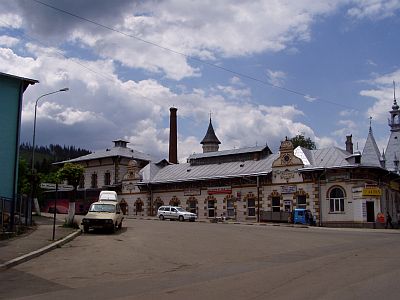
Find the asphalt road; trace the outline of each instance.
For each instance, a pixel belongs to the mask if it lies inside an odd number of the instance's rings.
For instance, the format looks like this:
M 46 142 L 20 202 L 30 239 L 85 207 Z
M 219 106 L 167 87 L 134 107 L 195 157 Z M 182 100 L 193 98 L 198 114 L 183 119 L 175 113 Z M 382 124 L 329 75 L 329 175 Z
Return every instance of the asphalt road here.
M 115 234 L 95 232 L 84 234 L 63 247 L 9 270 L 0 273 L 0 299 L 20 298 L 25 299 L 192 299 L 388 299 L 400 299 L 400 234 L 395 231 L 380 232 L 368 230 L 349 230 L 314 228 L 300 228 L 269 226 L 259 226 L 139 220 L 126 220 L 123 229 Z

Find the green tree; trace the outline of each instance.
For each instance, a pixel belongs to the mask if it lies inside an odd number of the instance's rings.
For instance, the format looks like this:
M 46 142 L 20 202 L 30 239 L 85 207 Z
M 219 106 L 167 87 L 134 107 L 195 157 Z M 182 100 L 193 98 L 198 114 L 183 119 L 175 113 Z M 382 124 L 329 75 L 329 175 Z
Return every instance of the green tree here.
M 18 194 L 27 194 L 31 191 L 30 176 L 30 169 L 29 169 L 27 161 L 23 159 L 19 160 L 18 180 Z
M 316 149 L 316 145 L 314 141 L 310 140 L 312 139 L 308 137 L 306 138 L 303 134 L 299 134 L 292 138 L 291 141 L 293 145 L 294 148 L 300 146 L 307 149 L 314 150 Z
M 73 223 L 75 212 L 75 204 L 77 188 L 79 184 L 81 178 L 84 172 L 84 167 L 78 164 L 66 163 L 65 163 L 63 167 L 57 171 L 57 177 L 62 181 L 66 180 L 69 184 L 73 186 L 73 190 L 72 197 L 70 198 L 68 215 L 67 222 L 68 225 L 73 225 Z

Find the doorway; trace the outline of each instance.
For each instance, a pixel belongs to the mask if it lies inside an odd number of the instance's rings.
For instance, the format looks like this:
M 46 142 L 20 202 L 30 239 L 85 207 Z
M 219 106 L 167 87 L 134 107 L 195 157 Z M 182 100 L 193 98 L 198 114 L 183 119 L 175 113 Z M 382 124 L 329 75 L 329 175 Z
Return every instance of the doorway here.
M 367 221 L 368 222 L 375 222 L 375 217 L 374 206 L 374 202 L 370 201 L 367 201 L 366 204 Z

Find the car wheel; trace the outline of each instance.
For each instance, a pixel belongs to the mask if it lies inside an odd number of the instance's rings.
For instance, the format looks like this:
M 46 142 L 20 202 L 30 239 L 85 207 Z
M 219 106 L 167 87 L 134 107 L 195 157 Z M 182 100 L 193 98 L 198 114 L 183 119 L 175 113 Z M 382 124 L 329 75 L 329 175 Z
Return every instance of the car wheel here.
M 119 231 L 121 228 L 122 230 L 122 221 L 121 221 L 118 226 Z
M 163 215 L 160 215 L 159 218 L 161 221 L 165 219 Z
M 84 233 L 88 233 L 89 231 L 89 226 L 85 225 L 84 225 L 83 229 Z
M 179 216 L 179 221 L 182 222 L 184 221 L 184 217 L 183 216 Z

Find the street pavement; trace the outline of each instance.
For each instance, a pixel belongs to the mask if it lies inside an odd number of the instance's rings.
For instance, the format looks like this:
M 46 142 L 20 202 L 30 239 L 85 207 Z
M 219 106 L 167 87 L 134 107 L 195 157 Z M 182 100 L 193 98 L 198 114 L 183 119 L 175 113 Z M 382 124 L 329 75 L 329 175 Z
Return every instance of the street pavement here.
M 400 248 L 399 230 L 304 228 L 266 225 L 224 224 L 177 222 L 140 219 L 126 219 L 123 229 L 114 234 L 99 231 L 81 235 L 62 247 L 0 273 L 0 299 L 153 299 L 160 298 L 217 299 L 221 298 L 240 299 L 397 299 L 400 292 L 398 281 L 400 274 L 400 262 L 398 255 Z
M 66 237 L 77 235 L 80 233 L 74 228 L 63 227 L 65 215 L 57 215 L 53 241 L 53 218 L 51 214 L 45 214 L 42 216 L 33 216 L 33 220 L 35 225 L 30 227 L 27 231 L 19 236 L 7 239 L 0 240 L 0 270 L 8 268 L 24 262 L 50 251 L 55 247 L 63 245 L 64 240 L 69 241 Z

